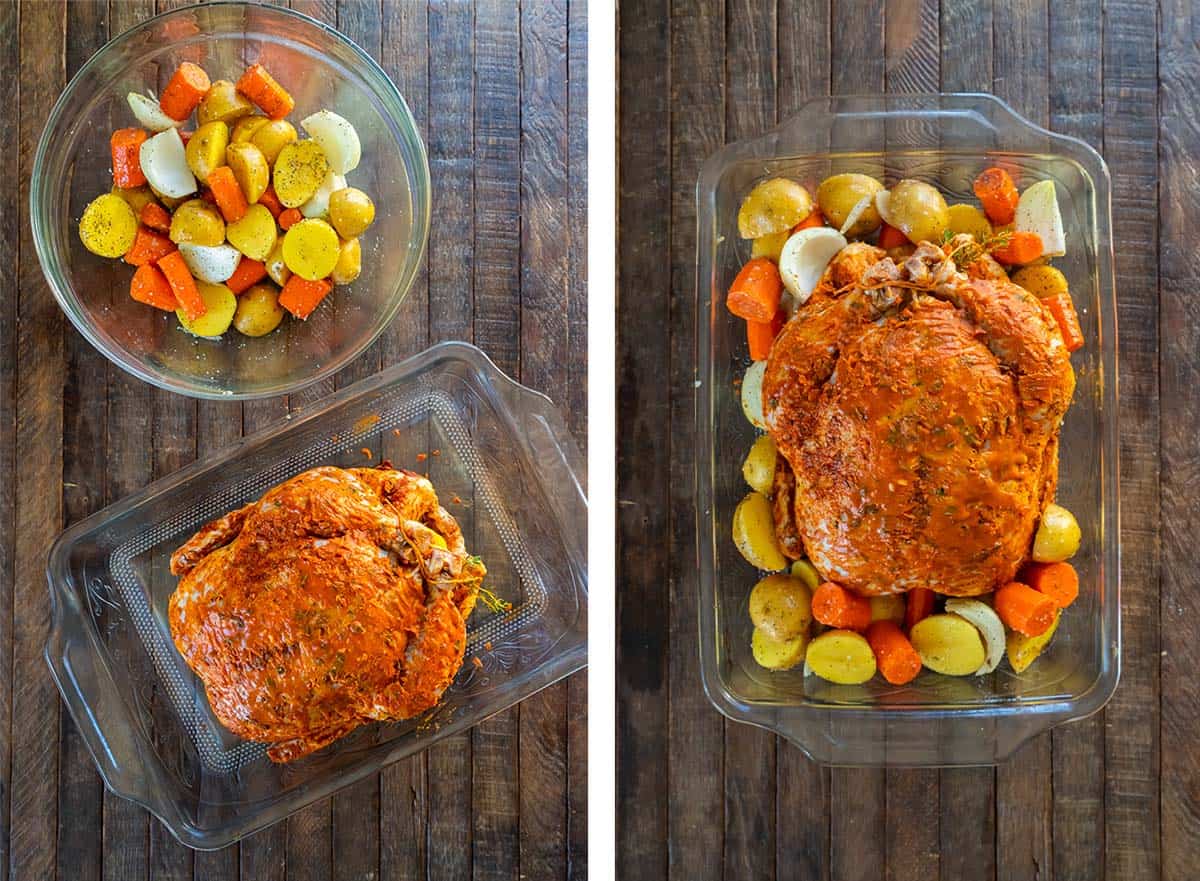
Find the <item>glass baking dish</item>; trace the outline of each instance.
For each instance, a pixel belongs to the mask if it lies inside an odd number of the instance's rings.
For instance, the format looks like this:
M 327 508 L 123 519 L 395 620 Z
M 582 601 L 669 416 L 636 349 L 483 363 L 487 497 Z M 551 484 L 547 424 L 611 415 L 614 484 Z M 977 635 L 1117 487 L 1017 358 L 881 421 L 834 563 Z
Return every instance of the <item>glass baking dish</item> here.
M 109 788 L 151 810 L 184 844 L 201 849 L 220 848 L 370 773 L 473 725 L 583 667 L 586 659 L 586 499 L 581 455 L 551 401 L 504 376 L 478 349 L 464 343 L 444 343 L 332 396 L 305 412 L 167 477 L 68 529 L 54 543 L 47 563 L 53 616 L 45 656 L 60 691 Z M 208 707 L 203 688 L 173 647 L 164 614 L 175 580 L 167 569 L 170 553 L 207 521 L 260 496 L 268 488 L 315 465 L 368 466 L 384 461 L 429 474 L 443 504 L 461 522 L 469 551 L 482 556 L 489 570 L 485 584 L 513 607 L 498 614 L 479 606 L 470 619 L 465 664 L 439 705 L 418 720 L 365 726 L 320 752 L 283 766 L 269 762 L 263 745 L 242 741 L 221 727 Z
M 1038 128 L 991 94 L 958 94 L 824 98 L 807 103 L 799 114 L 762 137 L 729 145 L 705 162 L 698 182 L 697 309 L 696 487 L 701 671 L 708 698 L 725 716 L 776 731 L 821 763 L 844 765 L 950 766 L 997 763 L 1041 730 L 1099 711 L 1117 687 L 1120 662 L 1116 303 L 1113 282 L 1109 174 L 1100 156 L 1083 142 Z M 1054 179 L 1066 229 L 1068 255 L 1054 262 L 1067 276 L 1088 344 L 1072 358 L 1077 377 L 1076 397 L 1063 426 L 1058 501 L 1078 515 L 1084 542 L 1073 562 L 1081 577 L 1080 599 L 1067 611 L 1048 651 L 1021 676 L 1004 665 L 990 676 L 949 678 L 926 671 L 906 687 L 892 687 L 878 677 L 862 686 L 834 685 L 797 670 L 774 674 L 757 666 L 751 657 L 748 594 L 758 575 L 736 550 L 730 534 L 733 510 L 747 490 L 739 466 L 756 433 L 743 415 L 735 383 L 749 364 L 743 323 L 726 312 L 723 294 L 749 255 L 749 243 L 739 238 L 735 222 L 740 199 L 760 180 L 783 174 L 811 187 L 831 173 L 861 170 L 889 183 L 911 176 L 937 185 L 951 201 L 974 201 L 970 183 L 985 166 L 999 163 L 1010 169 L 1022 189 L 1037 180 Z

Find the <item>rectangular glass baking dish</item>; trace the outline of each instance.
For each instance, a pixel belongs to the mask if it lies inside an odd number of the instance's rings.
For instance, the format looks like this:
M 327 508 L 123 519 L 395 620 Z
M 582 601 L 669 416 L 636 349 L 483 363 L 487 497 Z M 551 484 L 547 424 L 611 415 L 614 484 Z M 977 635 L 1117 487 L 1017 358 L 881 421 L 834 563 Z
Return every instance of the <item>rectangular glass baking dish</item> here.
M 582 457 L 549 399 L 508 379 L 480 350 L 463 343 L 444 343 L 332 396 L 305 412 L 172 475 L 71 527 L 54 542 L 47 565 L 53 615 L 45 656 L 68 709 L 110 789 L 150 809 L 182 843 L 198 849 L 220 848 L 457 731 L 471 726 L 585 666 L 587 625 L 586 500 Z M 241 741 L 215 722 L 201 684 L 174 650 L 163 612 L 176 582 L 168 570 L 169 555 L 204 523 L 261 495 L 268 487 L 315 465 L 370 466 L 386 459 L 399 467 L 428 472 L 443 504 L 461 523 L 469 552 L 482 556 L 489 570 L 485 585 L 514 607 L 507 613 L 490 612 L 480 604 L 468 623 L 467 660 L 439 705 L 417 720 L 365 726 L 320 752 L 283 766 L 269 762 L 263 745 Z
M 948 766 L 998 763 L 1041 730 L 1099 711 L 1115 691 L 1120 669 L 1117 354 L 1109 175 L 1101 157 L 1083 142 L 1038 128 L 991 94 L 956 94 L 823 98 L 807 103 L 797 115 L 762 137 L 729 145 L 705 162 L 698 183 L 696 469 L 697 537 L 701 672 L 710 701 L 728 717 L 776 731 L 821 763 L 844 765 Z M 747 490 L 739 466 L 756 433 L 743 415 L 735 383 L 749 364 L 743 323 L 725 310 L 724 293 L 749 254 L 749 243 L 738 237 L 736 219 L 740 199 L 760 180 L 784 174 L 811 188 L 830 173 L 856 171 L 879 176 L 888 185 L 910 176 L 938 185 L 950 201 L 974 201 L 970 183 L 985 166 L 999 163 L 1010 169 L 1021 189 L 1040 179 L 1054 179 L 1066 229 L 1068 256 L 1054 260 L 1067 277 L 1088 344 L 1072 356 L 1078 386 L 1062 432 L 1058 501 L 1078 515 L 1084 542 L 1073 562 L 1081 576 L 1080 598 L 1066 613 L 1049 650 L 1021 676 L 1004 665 L 988 677 L 951 678 L 926 671 L 906 687 L 892 687 L 877 678 L 862 686 L 837 686 L 800 671 L 768 672 L 751 657 L 748 594 L 759 575 L 738 554 L 730 534 L 733 510 Z

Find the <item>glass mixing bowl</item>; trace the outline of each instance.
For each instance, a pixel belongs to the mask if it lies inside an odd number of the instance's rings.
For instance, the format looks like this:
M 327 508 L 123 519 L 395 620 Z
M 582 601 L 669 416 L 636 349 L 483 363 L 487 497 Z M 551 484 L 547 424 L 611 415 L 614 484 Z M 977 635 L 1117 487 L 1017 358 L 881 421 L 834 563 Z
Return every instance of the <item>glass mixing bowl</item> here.
M 417 273 L 426 244 L 430 213 L 430 183 L 426 152 L 411 112 L 391 80 L 365 52 L 332 28 L 290 10 L 242 3 L 216 3 L 158 15 L 112 40 L 77 73 L 52 110 L 37 148 L 31 184 L 30 216 L 38 256 L 55 297 L 77 329 L 115 364 L 154 385 L 194 397 L 243 399 L 285 394 L 333 373 L 367 348 L 393 319 Z M 198 62 L 212 77 L 236 80 L 247 65 L 260 61 L 296 99 L 293 124 L 318 109 L 329 108 L 353 122 L 362 142 L 362 162 L 348 177 L 351 184 L 369 193 L 378 207 L 376 221 L 362 237 L 363 272 L 353 284 L 337 288 L 307 321 L 287 319 L 278 330 L 262 338 L 247 338 L 232 330 L 219 340 L 199 339 L 183 331 L 175 316 L 131 300 L 128 289 L 133 267 L 88 253 L 78 238 L 78 222 L 87 203 L 112 187 L 109 135 L 115 129 L 137 125 L 125 99 L 129 91 L 158 93 L 182 61 Z

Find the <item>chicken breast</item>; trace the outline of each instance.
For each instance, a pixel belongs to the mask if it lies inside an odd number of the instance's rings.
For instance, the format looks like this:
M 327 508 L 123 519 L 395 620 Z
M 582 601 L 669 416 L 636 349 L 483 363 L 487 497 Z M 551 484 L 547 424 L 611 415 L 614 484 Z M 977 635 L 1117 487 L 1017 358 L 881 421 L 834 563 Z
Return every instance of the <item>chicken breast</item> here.
M 982 271 L 960 272 L 946 250 L 926 242 L 899 265 L 877 251 L 868 263 L 863 245 L 835 260 L 818 291 L 783 329 L 770 354 L 763 385 L 765 418 L 770 432 L 794 476 L 793 521 L 807 555 L 823 576 L 868 595 L 898 593 L 920 586 L 957 597 L 983 594 L 1011 580 L 1025 559 L 1040 511 L 1055 495 L 1059 430 L 1074 389 L 1074 376 L 1058 326 L 1040 302 L 1022 288 Z
M 439 504 L 431 482 L 407 470 L 318 468 L 307 471 L 271 489 L 259 500 L 207 525 L 173 555 L 170 569 L 181 578 L 169 604 L 169 624 L 176 647 L 204 683 L 212 710 L 224 726 L 242 738 L 271 744 L 268 754 L 273 761 L 290 761 L 322 747 L 368 721 L 407 719 L 435 705 L 462 665 L 467 621 L 486 571 L 478 558 L 468 557 L 459 525 Z

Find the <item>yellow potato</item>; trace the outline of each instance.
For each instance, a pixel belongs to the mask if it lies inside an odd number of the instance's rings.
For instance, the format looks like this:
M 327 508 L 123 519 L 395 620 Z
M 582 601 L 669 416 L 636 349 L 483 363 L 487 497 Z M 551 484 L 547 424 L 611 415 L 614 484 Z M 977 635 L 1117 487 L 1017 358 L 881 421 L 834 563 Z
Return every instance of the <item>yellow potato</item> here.
M 789 230 L 810 214 L 813 206 L 812 198 L 806 189 L 796 182 L 783 178 L 773 178 L 756 185 L 742 202 L 738 214 L 739 235 L 743 238 L 750 239 L 772 234 L 777 234 Z
M 905 616 L 905 601 L 902 595 L 879 595 L 871 596 L 869 600 L 871 608 L 871 621 L 890 620 L 899 625 L 903 624 Z
M 757 627 L 753 632 L 752 641 L 752 653 L 755 660 L 762 667 L 772 670 L 786 670 L 795 667 L 804 660 L 808 639 L 807 633 L 803 633 L 796 637 L 785 640 L 776 639 Z
M 947 229 L 954 234 L 971 234 L 978 242 L 983 242 L 992 235 L 992 227 L 985 214 L 978 208 L 970 204 L 959 203 L 948 207 L 948 224 Z
M 266 124 L 257 127 L 249 138 L 250 142 L 260 149 L 269 164 L 274 165 L 283 148 L 297 140 L 297 133 L 294 127 L 285 120 L 268 120 Z
M 138 222 L 129 203 L 119 195 L 108 193 L 95 198 L 84 210 L 79 225 L 79 233 L 82 243 L 87 250 L 102 257 L 115 258 L 123 256 L 133 243 L 138 229 Z
M 790 229 L 779 233 L 770 234 L 753 239 L 751 253 L 752 259 L 763 258 L 769 259 L 778 264 L 783 247 L 791 234 Z
M 1067 280 L 1061 271 L 1052 266 L 1043 264 L 1025 266 L 1012 275 L 1012 281 L 1042 299 L 1060 294 L 1069 294 L 1069 288 Z
M 226 151 L 229 141 L 229 130 L 227 124 L 221 121 L 215 121 L 199 127 L 185 146 L 185 153 L 188 167 L 199 181 L 203 182 L 214 169 L 225 163 Z
M 874 201 L 875 194 L 883 188 L 883 184 L 875 178 L 863 174 L 848 173 L 835 175 L 825 179 L 818 187 L 817 202 L 827 222 L 833 227 L 840 230 L 856 206 L 866 197 L 870 200 L 852 225 L 844 234 L 851 238 L 866 236 L 878 229 L 882 222 Z
M 345 187 L 330 194 L 328 209 L 330 221 L 341 237 L 347 239 L 357 237 L 371 225 L 375 216 L 375 207 L 371 199 L 361 190 L 351 187 Z
M 169 236 L 172 241 L 178 244 L 188 243 L 215 247 L 225 242 L 225 223 L 216 207 L 201 199 L 192 199 L 185 202 L 176 209 L 172 217 Z
M 267 117 L 260 115 L 243 116 L 237 121 L 231 132 L 231 143 L 249 143 L 256 132 L 270 121 Z
M 261 150 L 252 144 L 242 142 L 229 145 L 226 150 L 226 161 L 246 199 L 250 204 L 257 203 L 270 183 L 270 167 Z
M 269 278 L 282 288 L 286 284 L 292 273 L 287 267 L 283 257 L 283 240 L 279 239 L 264 262 Z
M 124 189 L 115 186 L 111 189 L 112 194 L 118 195 L 127 202 L 132 209 L 135 217 L 139 217 L 142 210 L 146 205 L 156 201 L 156 196 L 149 186 L 145 185 L 140 187 Z
M 255 260 L 264 261 L 275 247 L 277 239 L 277 229 L 275 220 L 268 208 L 260 204 L 252 204 L 241 219 L 226 226 L 226 236 L 229 243 L 244 255 Z
M 887 222 L 901 231 L 915 244 L 925 241 L 940 242 L 943 231 L 948 227 L 949 211 L 942 194 L 930 184 L 915 179 L 905 179 L 895 185 L 887 200 Z
M 1016 631 L 1009 630 L 1006 639 L 1006 653 L 1010 664 L 1015 672 L 1020 673 L 1027 669 L 1042 652 L 1052 639 L 1061 619 L 1061 610 L 1058 610 L 1050 627 L 1043 633 L 1037 636 L 1027 636 Z
M 793 562 L 790 571 L 792 575 L 801 579 L 805 585 L 811 591 L 815 591 L 822 582 L 820 575 L 812 564 L 807 560 L 802 559 Z
M 777 453 L 774 441 L 769 435 L 761 435 L 756 439 L 743 463 L 742 472 L 747 483 L 754 489 L 769 496 L 773 487 Z
M 329 277 L 335 285 L 342 285 L 349 284 L 356 280 L 361 273 L 362 265 L 362 257 L 360 239 L 354 238 L 341 242 L 338 259 Z
M 219 337 L 229 328 L 238 306 L 237 298 L 226 285 L 197 281 L 196 285 L 207 308 L 206 314 L 190 322 L 182 309 L 176 310 L 177 316 L 183 328 L 197 337 Z
M 315 142 L 308 140 L 284 146 L 274 164 L 273 181 L 275 192 L 281 203 L 288 207 L 298 207 L 310 199 L 325 179 L 329 170 L 326 158 Z
M 318 219 L 307 219 L 292 225 L 284 235 L 282 254 L 285 263 L 291 272 L 307 280 L 313 281 L 326 278 L 337 265 L 341 250 L 339 238 L 333 228 L 325 221 Z
M 1073 557 L 1077 552 L 1081 543 L 1081 530 L 1075 517 L 1070 511 L 1056 504 L 1049 504 L 1044 511 L 1034 538 L 1032 557 L 1037 562 L 1061 562 Z
M 754 586 L 749 599 L 749 614 L 754 625 L 775 639 L 782 640 L 792 639 L 806 632 L 812 620 L 810 592 L 801 579 L 790 575 L 775 574 L 765 577 Z
M 735 510 L 732 523 L 732 533 L 734 542 L 745 559 L 757 568 L 776 571 L 787 568 L 788 562 L 779 547 L 772 517 L 771 504 L 762 493 L 751 492 L 740 502 Z
M 245 336 L 260 337 L 272 332 L 281 322 L 285 311 L 278 303 L 279 292 L 273 285 L 264 283 L 252 286 L 239 297 L 233 323 L 236 329 Z
M 866 639 L 858 633 L 847 630 L 830 630 L 820 634 L 809 643 L 806 655 L 807 664 L 814 674 L 825 680 L 838 684 L 861 684 L 871 679 L 877 670 L 875 657 Z
M 983 639 L 978 630 L 966 620 L 954 614 L 936 614 L 927 617 L 915 624 L 909 634 L 911 642 L 920 656 L 924 666 L 938 673 L 954 676 L 972 675 L 985 663 L 986 655 Z
M 234 83 L 226 80 L 218 80 L 213 82 L 198 108 L 198 122 L 202 126 L 215 121 L 219 121 L 230 124 L 253 113 L 254 105 L 237 91 Z

